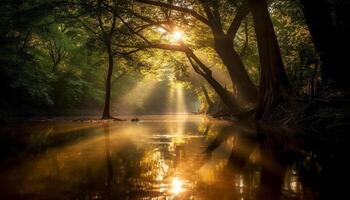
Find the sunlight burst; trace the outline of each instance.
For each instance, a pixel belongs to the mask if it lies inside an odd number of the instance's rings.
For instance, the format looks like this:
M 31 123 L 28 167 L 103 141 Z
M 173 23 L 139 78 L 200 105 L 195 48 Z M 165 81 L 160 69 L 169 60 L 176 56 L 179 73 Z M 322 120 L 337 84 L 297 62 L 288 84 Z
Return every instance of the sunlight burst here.
M 173 40 L 177 41 L 181 41 L 182 40 L 184 36 L 184 32 L 182 31 L 176 31 L 172 33 L 172 36 Z
M 179 178 L 175 177 L 172 180 L 172 187 L 171 192 L 176 195 L 177 194 L 178 194 L 183 191 L 182 182 Z

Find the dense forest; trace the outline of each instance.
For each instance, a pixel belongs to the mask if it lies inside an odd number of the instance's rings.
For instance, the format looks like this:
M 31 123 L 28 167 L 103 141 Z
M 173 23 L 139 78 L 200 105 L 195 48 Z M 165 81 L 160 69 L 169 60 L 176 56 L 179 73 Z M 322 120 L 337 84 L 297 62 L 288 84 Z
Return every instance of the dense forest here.
M 288 110 L 298 101 L 311 100 L 327 95 L 336 95 L 337 91 L 331 92 L 328 88 L 338 90 L 348 86 L 348 82 L 342 66 L 346 56 L 341 45 L 346 44 L 348 27 L 346 10 L 348 3 L 341 1 L 325 1 L 316 5 L 311 1 L 277 1 L 185 1 L 167 2 L 145 1 L 4 1 L 1 6 L 1 85 L 3 93 L 1 100 L 1 118 L 66 115 L 95 115 L 99 113 L 105 118 L 111 117 L 110 113 L 117 114 L 130 102 L 144 97 L 136 96 L 122 99 L 136 84 L 145 79 L 167 84 L 182 83 L 197 102 L 196 111 L 238 116 L 255 113 L 256 119 L 265 117 L 281 104 Z M 138 105 L 134 110 L 147 111 L 144 105 Z M 144 87 L 149 88 L 150 81 L 146 81 Z M 150 101 L 154 101 L 159 97 L 151 97 Z M 152 106 L 148 106 L 148 110 L 152 110 Z
M 266 125 L 278 126 L 298 133 L 294 138 L 300 146 L 317 153 L 318 157 L 308 156 L 321 163 L 333 163 L 322 168 L 321 179 L 333 183 L 339 178 L 345 156 L 345 136 L 350 124 L 350 83 L 347 72 L 347 59 L 349 40 L 349 17 L 350 2 L 345 0 L 138 0 L 2 0 L 0 8 L 0 86 L 2 93 L 0 100 L 0 124 L 20 122 L 30 119 L 50 119 L 58 117 L 96 118 L 106 120 L 122 121 L 123 115 L 167 114 L 180 113 L 209 115 L 217 119 L 254 122 L 260 132 L 266 132 Z M 317 186 L 326 199 L 341 188 L 326 184 Z

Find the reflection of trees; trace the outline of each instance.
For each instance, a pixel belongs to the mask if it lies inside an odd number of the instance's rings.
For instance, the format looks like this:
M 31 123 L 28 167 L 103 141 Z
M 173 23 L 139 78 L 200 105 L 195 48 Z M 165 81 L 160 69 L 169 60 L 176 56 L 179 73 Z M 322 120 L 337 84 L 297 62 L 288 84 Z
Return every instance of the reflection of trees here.
M 295 177 L 291 177 L 290 173 L 286 174 L 287 166 L 296 161 L 290 159 L 296 154 L 293 144 L 285 130 L 273 128 L 267 126 L 263 126 L 259 124 L 251 125 L 247 126 L 254 127 L 250 129 L 245 126 L 234 125 L 234 127 L 226 126 L 222 127 L 218 134 L 206 149 L 205 154 L 206 159 L 211 159 L 213 151 L 217 149 L 221 145 L 227 143 L 231 143 L 232 148 L 225 168 L 222 182 L 224 184 L 215 194 L 223 195 L 223 199 L 257 198 L 258 199 L 280 199 L 282 194 L 282 188 L 284 181 L 295 181 L 289 184 L 293 188 L 289 188 L 292 193 L 301 195 L 300 182 L 296 182 Z M 232 181 L 235 188 L 232 191 Z
M 112 124 L 103 124 L 100 130 L 88 135 L 97 135 L 88 140 L 84 136 L 79 143 L 57 149 L 53 149 L 39 159 L 33 160 L 33 164 L 23 166 L 23 176 L 17 175 L 23 183 L 32 183 L 28 188 L 36 188 L 34 192 L 50 191 L 55 190 L 58 194 L 67 191 L 71 193 L 63 193 L 70 199 L 89 199 L 97 197 L 101 199 L 127 199 L 167 197 L 171 195 L 171 182 L 174 177 L 178 177 L 185 189 L 180 195 L 201 195 L 203 190 L 204 199 L 254 199 L 258 198 L 263 199 L 267 196 L 271 199 L 279 199 L 282 190 L 282 195 L 299 199 L 313 199 L 312 194 L 306 194 L 305 187 L 305 180 L 298 175 L 302 172 L 299 168 L 300 162 L 290 166 L 294 161 L 294 146 L 284 130 L 264 126 L 248 125 L 228 125 L 205 123 L 199 126 L 195 124 L 186 124 L 182 134 L 171 135 L 166 133 L 172 132 L 177 133 L 176 128 L 172 131 L 163 128 L 159 135 L 152 135 L 151 141 L 145 145 L 138 145 L 129 137 L 123 137 L 121 129 Z M 199 169 L 201 161 L 196 155 L 200 154 L 200 148 L 206 144 L 207 138 L 215 137 L 213 141 L 205 150 L 208 160 L 212 157 L 211 162 L 214 166 L 213 184 L 208 181 L 202 184 L 199 173 L 193 173 Z M 218 151 L 221 155 L 226 150 L 228 156 L 214 159 Z M 15 169 L 15 174 L 19 174 L 20 170 Z M 221 150 L 219 146 L 228 148 Z
M 105 197 L 105 198 L 109 199 L 111 196 L 111 189 L 113 178 L 113 168 L 111 156 L 110 137 L 110 129 L 109 124 L 105 124 L 104 127 L 105 146 L 106 165 L 107 167 L 107 175 L 105 186 L 106 186 Z
M 110 136 L 110 125 L 105 123 L 104 130 L 105 166 L 106 172 L 104 190 L 102 192 L 104 199 L 117 198 L 121 199 L 125 198 L 158 197 L 165 197 L 171 195 L 170 192 L 171 182 L 174 176 L 180 171 L 177 170 L 183 170 L 183 163 L 187 163 L 191 155 L 187 150 L 191 149 L 186 146 L 191 144 L 193 138 L 187 138 L 184 135 L 178 136 L 182 138 L 172 137 L 157 137 L 153 138 L 152 144 L 145 147 L 138 147 L 131 143 L 124 143 L 118 151 L 114 150 L 113 149 L 114 134 Z M 210 129 L 210 124 L 203 129 L 201 134 L 207 134 Z

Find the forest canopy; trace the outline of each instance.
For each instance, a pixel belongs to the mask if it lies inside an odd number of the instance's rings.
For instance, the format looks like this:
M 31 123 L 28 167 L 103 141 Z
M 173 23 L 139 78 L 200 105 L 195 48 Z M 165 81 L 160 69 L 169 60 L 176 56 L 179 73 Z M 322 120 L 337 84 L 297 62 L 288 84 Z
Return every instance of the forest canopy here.
M 0 39 L 2 46 L 0 50 L 0 77 L 3 94 L 0 103 L 3 118 L 19 116 L 77 115 L 101 115 L 106 119 L 114 114 L 152 112 L 173 112 L 171 90 L 177 89 L 183 91 L 189 112 L 224 112 L 233 114 L 255 112 L 257 117 L 261 118 L 275 106 L 297 96 L 305 98 L 313 98 L 321 86 L 338 81 L 345 85 L 343 76 L 336 69 L 328 71 L 327 65 L 331 65 L 333 54 L 326 58 L 319 52 L 325 52 L 333 46 L 322 44 L 322 37 L 315 36 L 314 28 L 312 18 L 316 14 L 311 12 L 307 1 L 257 0 L 183 0 L 166 1 L 144 0 L 125 1 L 117 0 L 15 0 L 17 1 L 2 1 L 0 21 Z M 340 5 L 330 1 L 326 4 L 333 5 L 328 13 L 345 20 L 345 14 L 338 9 Z M 335 31 L 347 30 L 348 27 L 336 23 Z

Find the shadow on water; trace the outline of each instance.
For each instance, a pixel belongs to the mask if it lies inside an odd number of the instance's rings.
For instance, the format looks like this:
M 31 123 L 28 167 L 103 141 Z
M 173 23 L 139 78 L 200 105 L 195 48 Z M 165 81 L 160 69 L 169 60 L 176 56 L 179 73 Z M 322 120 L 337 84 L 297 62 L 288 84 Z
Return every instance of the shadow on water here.
M 26 148 L 21 150 L 24 154 L 18 154 L 16 150 L 11 149 L 6 157 L 16 156 L 12 159 L 3 160 L 0 170 L 0 199 L 235 199 L 239 200 L 254 199 L 318 199 L 318 169 L 312 160 L 315 155 L 300 148 L 301 142 L 296 140 L 294 136 L 295 132 L 281 128 L 274 128 L 260 124 L 244 123 L 233 123 L 218 121 L 209 121 L 203 116 L 182 117 L 176 116 L 165 117 L 157 116 L 136 123 L 126 122 L 99 123 L 92 126 L 88 124 L 75 124 L 74 131 L 71 125 L 64 124 L 56 125 L 50 124 L 56 128 L 51 129 L 44 123 L 42 128 L 29 125 L 24 129 L 7 129 L 1 133 L 1 138 L 13 139 L 12 143 L 20 139 Z M 30 147 L 36 149 L 41 145 L 42 136 L 50 143 L 39 151 L 31 151 Z M 53 145 L 54 138 L 60 138 L 60 145 Z M 48 135 L 42 135 L 42 130 L 54 130 Z M 22 138 L 23 130 L 32 136 Z
M 111 155 L 110 138 L 110 128 L 108 124 L 106 125 L 104 125 L 104 129 L 105 145 L 105 150 L 106 162 L 107 170 L 106 179 L 107 179 L 105 184 L 106 186 L 106 192 L 104 196 L 106 200 L 111 198 L 112 185 L 113 177 L 113 168 Z
M 225 181 L 226 189 L 234 191 L 231 196 L 226 196 L 229 192 L 216 192 L 222 194 L 221 199 L 268 199 L 272 200 L 279 199 L 317 199 L 316 188 L 310 188 L 306 182 L 302 182 L 300 175 L 300 163 L 306 158 L 301 153 L 297 143 L 293 138 L 293 132 L 282 128 L 274 128 L 258 124 L 242 124 L 235 125 L 235 131 L 232 131 L 232 127 L 228 126 L 223 127 L 219 133 L 206 149 L 204 153 L 205 160 L 210 160 L 214 151 L 219 148 L 223 144 L 231 143 L 230 153 L 223 171 Z M 232 189 L 233 184 L 236 188 Z

